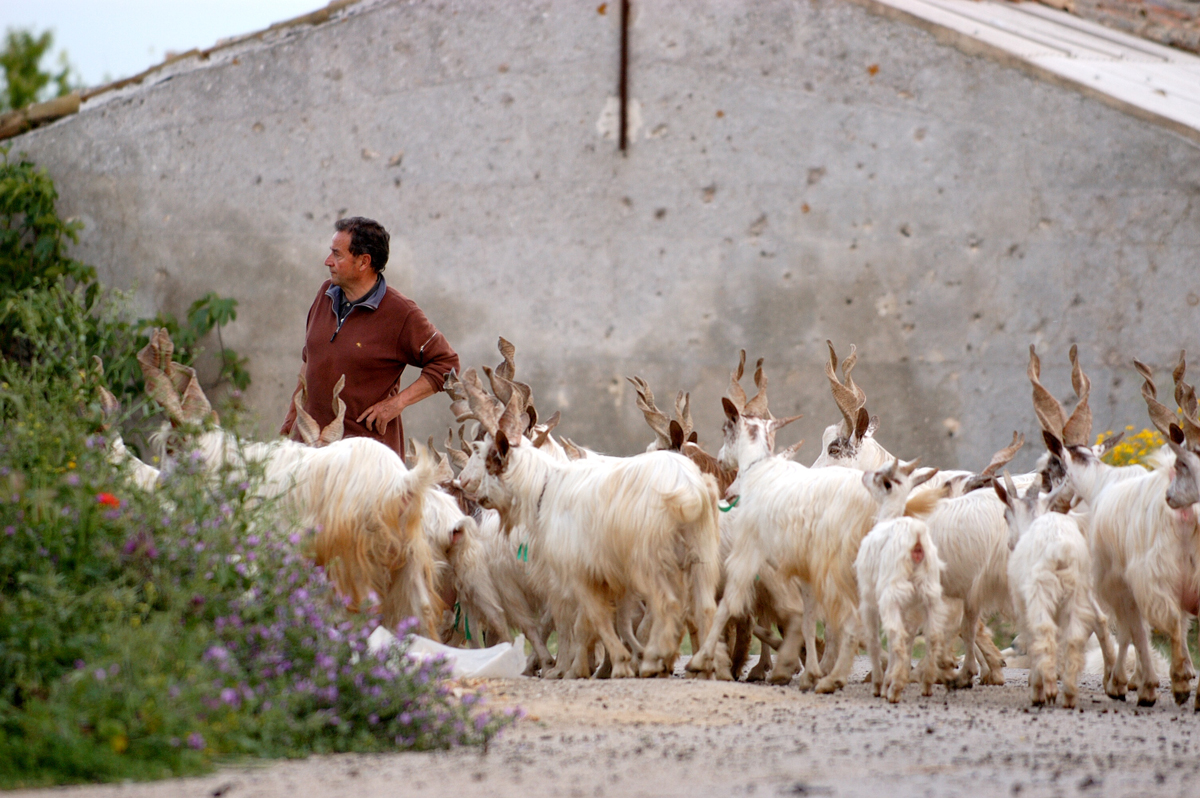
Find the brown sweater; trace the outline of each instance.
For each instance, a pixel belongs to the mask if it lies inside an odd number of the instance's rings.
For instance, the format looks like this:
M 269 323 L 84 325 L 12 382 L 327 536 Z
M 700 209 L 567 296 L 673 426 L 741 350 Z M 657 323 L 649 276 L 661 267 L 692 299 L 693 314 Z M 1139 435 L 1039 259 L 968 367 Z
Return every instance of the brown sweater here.
M 443 391 L 445 374 L 459 367 L 458 356 L 417 305 L 393 288 L 387 287 L 376 309 L 367 304 L 356 305 L 345 319 L 340 330 L 332 299 L 327 293 L 332 282 L 326 281 L 321 287 L 308 313 L 305 344 L 302 354 L 308 393 L 305 409 L 322 428 L 333 420 L 332 391 L 339 378 L 346 374 L 346 384 L 340 396 L 347 403 L 344 437 L 369 437 L 381 441 L 402 456 L 404 439 L 401 419 L 397 418 L 388 424 L 381 436 L 355 420 L 373 405 L 399 392 L 401 374 L 407 365 L 422 369 L 421 379 L 427 380 L 436 391 Z M 294 403 L 290 403 L 281 434 L 292 434 L 295 417 Z

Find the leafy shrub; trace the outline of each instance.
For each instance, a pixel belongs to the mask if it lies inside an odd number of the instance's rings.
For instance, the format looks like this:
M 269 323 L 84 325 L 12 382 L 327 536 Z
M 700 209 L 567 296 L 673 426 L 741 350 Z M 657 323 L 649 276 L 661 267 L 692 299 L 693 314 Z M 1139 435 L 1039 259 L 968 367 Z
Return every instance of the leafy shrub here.
M 441 663 L 369 654 L 366 639 L 379 623 L 371 616 L 349 614 L 322 573 L 304 556 L 310 535 L 292 527 L 277 506 L 253 500 L 256 476 L 240 482 L 206 475 L 196 457 L 186 456 L 156 494 L 138 492 L 110 463 L 89 373 L 63 378 L 37 367 L 31 372 L 0 361 L 0 421 L 7 433 L 0 442 L 0 787 L 174 775 L 202 771 L 223 755 L 300 756 L 313 752 L 421 749 L 483 742 L 512 720 L 511 714 L 487 712 L 474 693 L 453 697 Z
M 237 318 L 237 301 L 211 292 L 193 302 L 182 322 L 169 313 L 130 322 L 126 298 L 119 292 L 107 290 L 97 281 L 94 268 L 68 257 L 67 247 L 76 241 L 80 223 L 62 220 L 56 212 L 57 192 L 50 177 L 26 158 L 10 159 L 8 149 L 0 146 L 0 356 L 26 364 L 36 361 L 57 367 L 60 375 L 91 366 L 92 355 L 101 357 L 106 365 L 108 387 L 125 406 L 140 403 L 144 386 L 135 356 L 155 327 L 167 327 L 176 344 L 175 361 L 191 366 L 201 350 L 200 341 L 215 329 L 220 347 L 220 370 L 214 386 L 226 381 L 237 391 L 245 390 L 250 381 L 246 359 L 224 346 L 220 329 Z

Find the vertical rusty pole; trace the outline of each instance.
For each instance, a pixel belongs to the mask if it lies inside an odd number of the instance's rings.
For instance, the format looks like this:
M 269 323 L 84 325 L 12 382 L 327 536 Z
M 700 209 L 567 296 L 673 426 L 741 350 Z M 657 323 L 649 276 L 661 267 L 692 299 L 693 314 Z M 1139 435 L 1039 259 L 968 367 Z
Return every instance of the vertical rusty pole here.
M 618 93 L 619 97 L 619 128 L 618 139 L 620 152 L 625 153 L 627 149 L 627 127 L 628 119 L 627 115 L 628 97 L 628 36 L 630 5 L 630 0 L 621 0 L 621 13 L 620 26 L 621 30 L 620 45 L 620 65 Z

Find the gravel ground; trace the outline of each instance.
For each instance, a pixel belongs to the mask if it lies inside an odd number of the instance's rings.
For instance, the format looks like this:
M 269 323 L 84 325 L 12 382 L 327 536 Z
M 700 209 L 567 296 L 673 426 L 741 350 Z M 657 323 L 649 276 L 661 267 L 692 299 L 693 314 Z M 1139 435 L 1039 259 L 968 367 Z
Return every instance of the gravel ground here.
M 833 796 L 1099 796 L 1200 795 L 1200 717 L 1189 704 L 1177 709 L 1165 687 L 1155 708 L 1145 709 L 1105 698 L 1097 677 L 1083 677 L 1079 710 L 1029 708 L 1025 669 L 1006 669 L 1007 685 L 948 693 L 940 686 L 926 699 L 913 684 L 894 707 L 870 695 L 869 685 L 861 683 L 869 664 L 859 657 L 852 685 L 834 696 L 820 696 L 786 687 L 673 679 L 557 682 L 530 679 L 488 682 L 493 704 L 522 706 L 529 716 L 490 745 L 490 750 L 366 756 L 348 755 L 225 769 L 209 777 L 161 783 L 111 785 L 13 793 L 9 795 L 120 796 L 263 798 L 468 795 L 575 798 L 626 796 L 828 795 Z

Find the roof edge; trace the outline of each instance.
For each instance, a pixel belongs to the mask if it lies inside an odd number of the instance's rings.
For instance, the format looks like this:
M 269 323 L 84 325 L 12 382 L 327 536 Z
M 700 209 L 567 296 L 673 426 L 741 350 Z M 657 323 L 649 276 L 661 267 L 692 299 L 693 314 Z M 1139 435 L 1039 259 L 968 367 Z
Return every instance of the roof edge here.
M 212 54 L 254 40 L 261 40 L 268 34 L 303 25 L 316 26 L 328 22 L 340 11 L 363 2 L 363 0 L 331 0 L 325 7 L 272 25 L 262 30 L 221 40 L 211 47 L 203 49 L 195 48 L 169 57 L 136 75 L 9 112 L 0 117 L 0 141 L 12 138 L 34 128 L 77 113 L 83 103 L 99 95 L 141 83 L 147 78 L 178 62 L 192 58 L 207 61 Z
M 1129 115 L 1162 127 L 1188 140 L 1195 145 L 1200 145 L 1200 130 L 1097 90 L 1090 86 L 1058 74 L 996 46 L 891 5 L 881 0 L 849 0 L 874 14 L 919 28 L 931 34 L 939 43 L 951 46 L 968 55 L 986 57 L 1006 67 L 1014 68 L 1039 80 L 1071 90 Z

